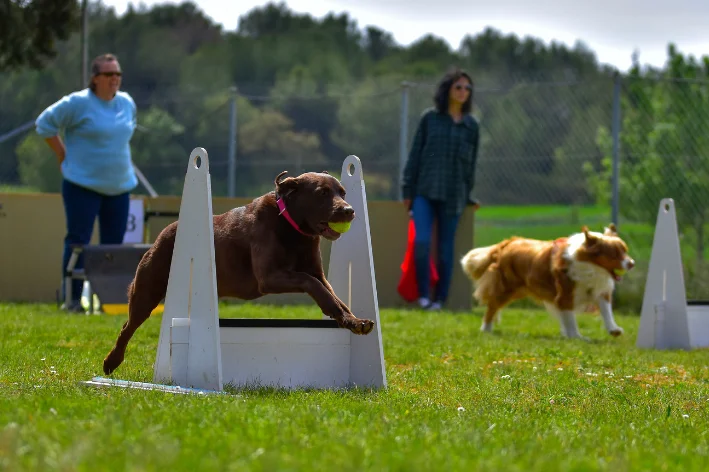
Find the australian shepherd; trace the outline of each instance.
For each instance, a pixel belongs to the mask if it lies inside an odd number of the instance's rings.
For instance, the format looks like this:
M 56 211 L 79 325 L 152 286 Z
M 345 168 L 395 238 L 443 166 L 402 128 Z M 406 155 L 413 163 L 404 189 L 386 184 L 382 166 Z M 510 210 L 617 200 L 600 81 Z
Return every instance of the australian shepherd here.
M 545 241 L 513 236 L 494 245 L 472 249 L 460 261 L 464 272 L 475 284 L 474 298 L 487 307 L 480 330 L 489 332 L 498 313 L 503 307 L 516 300 L 530 298 L 541 302 L 550 313 L 558 317 L 563 335 L 573 338 L 584 338 L 578 331 L 576 315 L 590 305 L 597 305 L 607 331 L 613 336 L 620 336 L 624 330 L 616 324 L 612 311 L 611 298 L 616 282 L 620 280 L 623 274 L 634 267 L 634 260 L 629 256 L 627 244 L 617 234 L 616 227 L 612 224 L 605 228 L 603 233 L 593 232 L 584 226 L 581 232 L 551 241 Z

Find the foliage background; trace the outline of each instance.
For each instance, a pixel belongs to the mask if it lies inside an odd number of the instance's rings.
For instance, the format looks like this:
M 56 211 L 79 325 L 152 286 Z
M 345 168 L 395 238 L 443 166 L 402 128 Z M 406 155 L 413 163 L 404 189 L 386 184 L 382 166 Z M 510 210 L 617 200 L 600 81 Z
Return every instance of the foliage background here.
M 689 298 L 709 297 L 707 257 L 709 182 L 709 57 L 687 57 L 669 43 L 667 62 L 662 69 L 634 67 L 624 74 L 598 62 L 593 52 L 580 41 L 572 47 L 504 34 L 492 28 L 465 38 L 455 50 L 440 38 L 427 34 L 406 48 L 396 43 L 383 26 L 361 28 L 346 14 L 315 18 L 290 11 L 285 5 L 272 3 L 243 15 L 235 31 L 223 31 L 190 2 L 133 8 L 120 17 L 100 2 L 90 2 L 90 58 L 107 51 L 117 54 L 125 73 L 122 88 L 133 96 L 139 108 L 139 128 L 133 141 L 134 161 L 160 194 L 180 194 L 186 157 L 195 146 L 205 147 L 210 155 L 214 196 L 226 195 L 231 107 L 236 107 L 236 196 L 256 196 L 270 189 L 275 175 L 284 170 L 294 173 L 325 169 L 337 175 L 344 157 L 356 153 L 363 161 L 369 199 L 398 199 L 401 129 L 408 130 L 407 149 L 421 112 L 432 105 L 432 94 L 442 73 L 453 64 L 467 69 L 475 79 L 475 116 L 481 124 L 482 137 L 475 191 L 483 206 L 477 219 L 475 245 L 514 234 L 553 238 L 578 230 L 583 223 L 597 230 L 609 222 L 614 144 L 618 148 L 620 228 L 636 255 L 639 266 L 619 290 L 620 299 L 639 309 L 659 201 L 665 196 L 676 199 Z M 32 122 L 42 110 L 65 94 L 81 88 L 80 39 L 77 20 L 79 1 L 56 1 L 57 17 L 68 21 L 70 32 L 57 38 L 55 56 L 20 67 L 7 60 L 0 62 L 0 134 Z M 60 179 L 51 151 L 31 130 L 0 142 L 0 190 L 58 192 Z M 614 105 L 620 110 L 620 133 L 613 135 L 612 116 Z M 408 98 L 408 114 L 402 122 L 402 94 Z M 620 87 L 619 101 L 614 102 L 614 84 Z M 35 23 L 47 20 L 36 12 Z

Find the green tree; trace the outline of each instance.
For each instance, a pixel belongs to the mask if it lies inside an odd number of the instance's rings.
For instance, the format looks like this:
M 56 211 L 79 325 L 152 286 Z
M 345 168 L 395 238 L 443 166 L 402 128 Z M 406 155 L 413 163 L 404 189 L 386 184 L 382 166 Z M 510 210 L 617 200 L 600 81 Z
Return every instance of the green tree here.
M 344 97 L 339 100 L 336 124 L 331 134 L 331 140 L 342 150 L 342 156 L 336 159 L 340 164 L 345 155 L 356 154 L 367 167 L 365 178 L 371 177 L 372 184 L 367 180 L 368 192 L 375 198 L 397 198 L 398 192 L 397 181 L 390 179 L 377 179 L 376 176 L 399 176 L 399 138 L 401 93 L 398 83 L 385 80 L 368 79 L 356 86 L 351 96 Z M 413 114 L 417 119 L 420 114 L 420 110 Z
M 245 164 L 240 167 L 241 171 L 237 175 L 238 194 L 242 196 L 247 188 L 252 194 L 259 194 L 272 189 L 275 176 L 285 169 L 292 175 L 297 175 L 303 172 L 327 170 L 327 161 L 320 152 L 320 144 L 318 136 L 313 133 L 294 131 L 292 120 L 275 110 L 265 110 L 258 113 L 241 127 L 238 133 L 240 157 Z
M 385 31 L 377 27 L 371 26 L 367 26 L 365 31 L 363 48 L 372 61 L 375 62 L 379 61 L 401 50 L 401 47 L 397 45 L 391 33 Z
M 337 91 L 332 92 L 327 85 L 349 83 L 346 65 L 341 62 L 338 56 L 329 59 L 325 53 L 327 60 L 307 65 L 296 66 L 287 73 L 279 74 L 268 101 L 268 106 L 279 111 L 293 122 L 293 129 L 299 132 L 315 133 L 318 137 L 322 153 L 331 157 L 333 163 L 341 162 L 343 151 L 331 139 L 331 132 L 337 124 L 337 113 L 339 101 L 336 97 Z
M 57 53 L 57 42 L 67 40 L 72 33 L 78 29 L 80 13 L 79 4 L 76 0 L 0 0 L 0 70 L 18 69 L 26 66 L 37 69 L 44 67 L 47 61 L 56 57 Z
M 35 189 L 40 192 L 57 193 L 61 191 L 61 185 L 62 177 L 59 165 L 56 157 L 43 139 L 35 133 L 31 132 L 24 137 L 20 142 L 15 152 L 18 158 L 18 171 L 21 184 Z
M 399 128 L 402 81 L 419 82 L 411 88 L 409 115 L 410 139 L 422 110 L 430 106 L 435 84 L 449 64 L 462 64 L 474 75 L 478 105 L 474 113 L 482 119 L 483 143 L 481 150 L 482 167 L 533 181 L 534 185 L 490 186 L 485 202 L 529 202 L 543 194 L 566 202 L 584 193 L 580 182 L 570 183 L 577 157 L 591 141 L 597 127 L 590 114 L 605 107 L 602 97 L 595 106 L 584 87 L 550 87 L 543 93 L 528 82 L 542 78 L 582 83 L 603 79 L 605 73 L 587 49 L 518 38 L 491 30 L 467 38 L 457 50 L 433 35 L 425 35 L 408 47 L 398 45 L 384 28 L 369 26 L 361 30 L 347 14 L 332 14 L 319 18 L 291 11 L 281 2 L 252 9 L 242 17 L 236 31 L 224 31 L 197 8 L 196 2 L 132 7 L 119 17 L 112 8 L 94 0 L 90 4 L 90 58 L 103 52 L 117 53 L 124 71 L 122 88 L 135 98 L 143 126 L 153 129 L 145 120 L 173 120 L 184 129 L 179 133 L 166 126 L 165 145 L 175 151 L 175 173 L 184 173 L 184 157 L 197 145 L 209 150 L 215 196 L 225 192 L 230 130 L 230 86 L 238 86 L 237 186 L 240 195 L 253 195 L 259 185 L 270 186 L 274 172 L 297 166 L 297 154 L 288 148 L 307 149 L 311 157 L 302 153 L 303 167 L 324 158 L 324 167 L 336 173 L 345 154 L 356 154 L 367 161 L 368 189 L 372 197 L 395 198 L 399 163 Z M 0 134 L 33 120 L 43 108 L 78 88 L 80 49 L 79 34 L 56 42 L 57 55 L 38 70 L 25 67 L 0 76 Z M 0 143 L 0 180 L 9 183 L 19 182 L 18 151 L 23 135 Z M 134 144 L 143 168 L 154 164 L 140 148 L 151 149 L 159 145 L 141 131 L 137 131 Z M 531 159 L 544 160 L 544 172 L 523 172 Z M 502 170 L 500 158 L 512 157 Z M 276 133 L 266 140 L 263 129 Z
M 655 225 L 659 202 L 663 198 L 673 198 L 676 204 L 678 224 L 685 240 L 694 246 L 695 269 L 700 269 L 706 257 L 707 229 L 709 210 L 706 204 L 709 200 L 709 135 L 705 131 L 709 126 L 709 59 L 706 55 L 701 61 L 684 57 L 671 44 L 668 49 L 668 68 L 659 75 L 654 71 L 643 72 L 636 64 L 624 80 L 624 91 L 622 99 L 622 131 L 620 135 L 621 160 L 620 165 L 620 213 L 627 220 Z M 612 171 L 612 140 L 607 126 L 598 129 L 598 144 L 605 154 L 599 170 L 590 165 L 586 165 L 589 187 L 600 203 L 607 203 L 610 195 L 609 184 Z
M 185 131 L 185 127 L 166 111 L 156 107 L 150 107 L 149 109 L 139 112 L 138 120 L 139 126 L 135 133 L 131 143 L 133 161 L 159 194 L 176 195 L 181 194 L 183 186 L 187 160 L 191 149 L 187 150 L 179 143 L 178 139 Z

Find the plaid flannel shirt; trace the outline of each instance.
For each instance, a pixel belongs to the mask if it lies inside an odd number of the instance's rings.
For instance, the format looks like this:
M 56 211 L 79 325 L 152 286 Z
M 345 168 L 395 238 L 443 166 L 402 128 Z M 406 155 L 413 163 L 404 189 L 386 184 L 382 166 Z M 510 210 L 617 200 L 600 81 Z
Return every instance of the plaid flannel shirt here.
M 447 214 L 461 214 L 466 206 L 475 202 L 472 196 L 479 143 L 479 125 L 471 115 L 467 115 L 457 124 L 448 113 L 440 113 L 434 109 L 428 109 L 422 114 L 404 170 L 402 190 L 403 198 L 412 200 L 417 196 L 423 196 L 433 200 L 444 201 Z

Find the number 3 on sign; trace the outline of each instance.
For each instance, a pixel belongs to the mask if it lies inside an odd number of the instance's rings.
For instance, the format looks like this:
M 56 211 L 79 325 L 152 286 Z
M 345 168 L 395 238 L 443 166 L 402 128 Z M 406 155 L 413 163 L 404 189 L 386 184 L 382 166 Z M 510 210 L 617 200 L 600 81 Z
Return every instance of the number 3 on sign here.
M 137 198 L 130 200 L 129 212 L 126 230 L 124 237 L 124 244 L 138 244 L 143 243 L 144 221 L 144 203 L 142 199 Z

